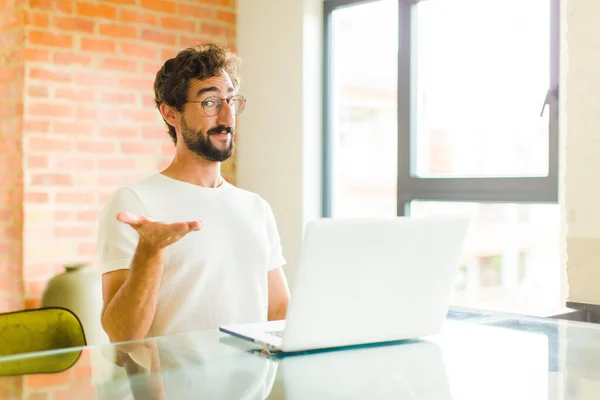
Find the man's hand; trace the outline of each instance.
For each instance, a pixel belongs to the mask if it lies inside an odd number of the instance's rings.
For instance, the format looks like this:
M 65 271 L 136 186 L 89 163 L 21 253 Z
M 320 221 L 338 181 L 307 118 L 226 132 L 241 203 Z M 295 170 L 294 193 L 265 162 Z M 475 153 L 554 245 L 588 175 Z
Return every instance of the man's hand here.
M 134 215 L 130 213 L 121 212 L 116 215 L 117 220 L 134 228 L 139 233 L 139 241 L 131 262 L 129 269 L 122 269 L 103 274 L 103 294 L 104 306 L 101 319 L 104 328 L 112 342 L 132 341 L 144 338 L 147 334 L 154 318 L 164 262 L 166 247 L 178 241 L 190 232 L 202 229 L 204 223 L 200 221 L 181 222 L 169 224 L 152 220 L 146 217 Z
M 139 236 L 139 241 L 138 246 L 148 249 L 156 251 L 160 250 L 176 242 L 192 231 L 200 231 L 205 224 L 201 221 L 193 221 L 172 223 L 170 224 L 159 222 L 143 216 L 138 216 L 125 212 L 119 212 L 116 217 L 118 221 L 128 224 L 138 232 Z

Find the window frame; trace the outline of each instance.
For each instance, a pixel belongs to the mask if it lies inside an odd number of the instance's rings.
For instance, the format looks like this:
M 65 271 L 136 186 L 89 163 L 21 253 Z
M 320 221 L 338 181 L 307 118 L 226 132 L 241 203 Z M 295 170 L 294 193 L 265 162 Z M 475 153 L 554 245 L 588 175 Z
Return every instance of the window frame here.
M 559 69 L 559 0 L 550 0 L 550 50 L 548 91 L 544 100 L 544 93 L 540 93 L 540 107 L 546 103 L 549 120 L 549 130 L 548 175 L 539 177 L 518 176 L 512 177 L 419 177 L 415 175 L 416 153 L 414 106 L 412 101 L 414 78 L 416 72 L 414 67 L 416 14 L 414 6 L 422 0 L 398 0 L 398 33 L 399 37 L 398 64 L 398 92 L 397 107 L 398 123 L 397 216 L 410 215 L 410 201 L 493 202 L 532 204 L 546 203 L 553 204 L 558 203 L 559 195 L 559 147 L 558 126 L 559 104 L 558 99 Z M 329 218 L 332 214 L 332 171 L 332 101 L 332 51 L 333 45 L 332 16 L 334 11 L 341 8 L 374 2 L 380 0 L 324 0 L 323 90 L 323 200 L 322 215 Z

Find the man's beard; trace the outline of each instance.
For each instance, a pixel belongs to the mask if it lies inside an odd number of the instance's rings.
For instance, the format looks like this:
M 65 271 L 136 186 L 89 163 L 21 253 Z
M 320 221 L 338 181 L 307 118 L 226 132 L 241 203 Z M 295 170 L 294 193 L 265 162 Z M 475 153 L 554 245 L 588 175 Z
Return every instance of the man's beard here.
M 201 131 L 195 131 L 187 125 L 185 118 L 182 118 L 181 125 L 181 134 L 186 147 L 191 151 L 209 161 L 222 162 L 230 158 L 234 152 L 234 142 L 233 138 L 234 134 L 234 128 L 219 125 L 208 130 L 206 134 Z M 221 150 L 214 146 L 210 138 L 211 133 L 230 132 L 229 144 L 227 147 Z

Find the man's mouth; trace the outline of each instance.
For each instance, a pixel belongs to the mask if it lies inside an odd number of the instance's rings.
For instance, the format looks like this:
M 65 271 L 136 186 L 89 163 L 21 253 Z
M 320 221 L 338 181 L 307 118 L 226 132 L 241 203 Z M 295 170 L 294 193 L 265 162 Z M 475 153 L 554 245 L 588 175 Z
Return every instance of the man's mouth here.
M 208 131 L 209 136 L 210 135 L 217 135 L 215 136 L 223 137 L 228 136 L 231 132 L 231 128 L 223 126 L 218 126 Z

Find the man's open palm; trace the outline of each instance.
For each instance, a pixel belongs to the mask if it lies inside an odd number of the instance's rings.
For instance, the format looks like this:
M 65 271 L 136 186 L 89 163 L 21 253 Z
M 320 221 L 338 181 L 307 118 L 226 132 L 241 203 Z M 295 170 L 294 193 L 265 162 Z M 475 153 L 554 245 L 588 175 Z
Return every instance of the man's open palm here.
M 158 250 L 166 247 L 176 242 L 192 231 L 200 231 L 204 225 L 202 221 L 194 221 L 170 223 L 166 223 L 153 220 L 144 216 L 139 216 L 126 212 L 119 212 L 116 217 L 118 221 L 128 224 L 138 232 L 140 245 Z

